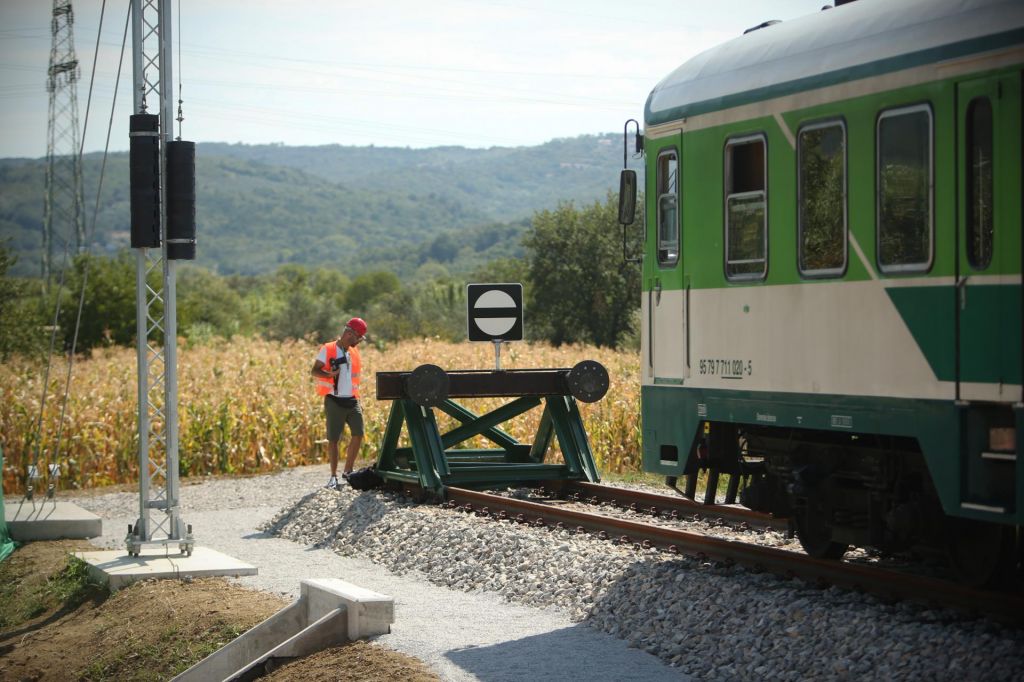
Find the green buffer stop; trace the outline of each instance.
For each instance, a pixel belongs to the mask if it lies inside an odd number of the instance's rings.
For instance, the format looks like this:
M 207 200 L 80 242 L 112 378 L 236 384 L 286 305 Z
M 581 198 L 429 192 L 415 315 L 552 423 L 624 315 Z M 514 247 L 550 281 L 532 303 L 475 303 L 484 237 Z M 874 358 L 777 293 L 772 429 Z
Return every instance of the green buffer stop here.
M 389 484 L 414 485 L 443 499 L 447 486 L 481 489 L 520 485 L 549 480 L 599 481 L 600 479 L 576 400 L 595 403 L 605 395 L 609 385 L 608 374 L 603 365 L 587 359 L 572 368 L 499 371 L 461 370 L 447 372 L 434 365 L 423 365 L 410 372 L 377 372 L 377 399 L 393 401 L 377 463 L 377 471 Z M 503 423 L 543 405 L 543 411 L 532 443 L 521 443 L 499 427 Z M 485 414 L 477 415 L 452 398 L 479 398 L 502 397 L 515 399 Z M 451 416 L 459 425 L 442 435 L 435 417 L 435 408 Z M 457 447 L 477 435 L 495 445 L 490 450 Z M 544 463 L 553 437 L 557 439 L 563 463 Z M 398 447 L 404 426 L 412 447 Z

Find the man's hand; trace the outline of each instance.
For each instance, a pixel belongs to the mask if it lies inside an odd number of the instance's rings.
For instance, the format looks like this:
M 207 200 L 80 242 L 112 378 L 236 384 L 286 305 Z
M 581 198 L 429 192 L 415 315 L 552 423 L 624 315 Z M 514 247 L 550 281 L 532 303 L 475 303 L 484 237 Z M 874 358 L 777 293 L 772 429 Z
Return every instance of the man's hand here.
M 314 377 L 321 377 L 332 378 L 337 377 L 340 371 L 340 367 L 336 369 L 332 369 L 317 360 L 314 364 L 311 373 Z

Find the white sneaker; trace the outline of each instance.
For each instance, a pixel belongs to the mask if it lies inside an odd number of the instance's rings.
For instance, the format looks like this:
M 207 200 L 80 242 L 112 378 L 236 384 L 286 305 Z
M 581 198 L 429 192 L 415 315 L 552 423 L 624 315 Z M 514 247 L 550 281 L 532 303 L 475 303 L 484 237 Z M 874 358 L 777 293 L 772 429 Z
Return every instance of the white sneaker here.
M 324 487 L 331 490 L 338 490 L 339 486 L 336 476 L 331 476 L 328 482 Z

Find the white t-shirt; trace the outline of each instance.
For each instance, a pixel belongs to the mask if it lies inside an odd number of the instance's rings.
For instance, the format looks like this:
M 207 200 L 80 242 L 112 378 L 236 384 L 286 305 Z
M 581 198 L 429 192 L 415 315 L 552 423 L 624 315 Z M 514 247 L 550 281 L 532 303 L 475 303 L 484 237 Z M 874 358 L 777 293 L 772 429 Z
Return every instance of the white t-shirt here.
M 352 368 L 351 357 L 343 349 L 339 344 L 337 347 L 337 353 L 336 358 L 346 357 L 347 362 L 339 367 L 339 372 L 334 390 L 332 394 L 339 397 L 353 397 L 352 378 Z M 328 371 L 331 369 L 326 356 L 326 345 L 319 349 L 317 360 L 324 364 L 324 369 Z

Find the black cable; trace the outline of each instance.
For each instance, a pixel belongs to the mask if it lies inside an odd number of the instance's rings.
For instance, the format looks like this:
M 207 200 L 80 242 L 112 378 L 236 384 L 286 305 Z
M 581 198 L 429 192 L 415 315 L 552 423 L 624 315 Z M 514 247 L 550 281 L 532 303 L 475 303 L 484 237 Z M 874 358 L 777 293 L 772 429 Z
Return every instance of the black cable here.
M 125 48 L 127 41 L 127 34 L 131 16 L 129 7 L 127 15 L 115 83 L 114 96 L 112 102 L 107 134 L 96 194 L 92 222 L 86 242 L 86 256 L 91 255 L 91 249 L 95 232 L 106 165 L 109 153 L 109 146 L 112 129 Z M 78 338 L 88 280 L 89 267 L 89 259 L 86 258 L 78 306 L 74 333 L 70 352 L 65 389 L 64 403 L 58 428 L 57 447 L 60 444 L 69 392 L 73 364 Z
M 49 377 L 52 366 L 53 353 L 60 314 L 62 307 L 62 296 L 68 263 L 68 253 L 70 238 L 65 243 L 60 277 L 56 295 L 54 319 L 51 328 L 51 335 L 43 383 L 39 414 L 36 429 L 33 435 L 34 453 L 31 469 L 39 476 L 38 466 L 42 436 L 42 426 L 49 383 Z M 80 169 L 83 154 L 85 137 L 87 129 L 101 33 L 106 0 L 102 4 L 91 78 L 86 110 L 78 153 L 78 163 Z M 59 451 L 60 433 L 67 402 L 67 389 L 66 387 L 55 450 Z M 70 381 L 70 365 L 73 360 L 69 359 L 69 374 L 68 381 Z M 27 488 L 31 489 L 31 474 Z M 83 268 L 88 268 L 87 261 Z M 75 337 L 78 330 L 76 325 Z
M 179 39 L 178 55 L 179 59 L 178 74 L 179 72 L 179 91 L 177 124 L 178 122 L 177 135 L 176 140 L 180 141 L 182 139 L 181 135 L 182 123 L 184 119 L 182 108 L 183 101 L 182 96 L 182 65 L 181 56 L 182 52 L 181 47 L 181 0 L 178 0 L 178 21 L 177 32 Z
M 54 452 L 59 454 L 68 404 L 73 367 L 88 280 L 91 250 L 97 222 L 101 194 L 109 150 L 109 145 L 125 48 L 130 17 L 129 6 L 123 37 L 107 134 L 103 158 L 100 171 L 92 221 L 86 241 L 85 256 L 80 294 L 72 343 L 68 359 L 65 387 Z M 88 98 L 79 153 L 80 164 L 84 154 L 85 134 L 87 130 L 97 64 L 100 39 L 102 32 L 106 0 L 104 0 L 101 11 Z M 38 464 L 38 449 L 33 466 Z M 42 421 L 42 407 L 40 417 L 40 430 Z M 48 382 L 49 362 L 46 375 Z M 58 295 L 58 316 L 60 306 Z M 61 288 L 63 287 L 63 274 Z

